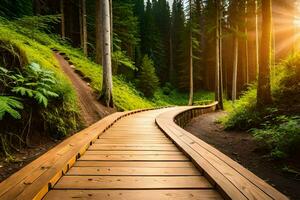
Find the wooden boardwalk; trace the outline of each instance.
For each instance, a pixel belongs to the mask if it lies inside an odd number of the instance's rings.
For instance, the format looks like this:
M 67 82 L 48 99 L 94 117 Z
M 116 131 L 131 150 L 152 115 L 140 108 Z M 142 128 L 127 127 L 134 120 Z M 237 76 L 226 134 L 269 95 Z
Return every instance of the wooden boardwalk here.
M 212 199 L 221 199 L 220 195 L 202 174 L 193 164 L 172 142 L 155 124 L 155 118 L 164 110 L 154 110 L 129 116 L 119 121 L 115 124 L 98 139 L 95 142 L 75 164 L 66 175 L 62 177 L 50 192 L 45 196 L 45 200 L 60 199 L 86 198 L 97 199 L 177 199 L 201 199 L 205 198 Z
M 137 111 L 114 114 L 105 118 L 99 122 L 66 140 L 0 184 L 0 200 L 8 200 L 17 199 L 21 200 L 34 199 L 56 200 L 75 199 L 131 200 L 188 200 L 211 199 L 288 199 L 286 197 L 262 180 L 240 165 L 206 143 L 187 132 L 176 124 L 183 125 L 193 117 L 206 112 L 214 110 L 215 104 L 204 107 L 182 107 L 143 111 Z

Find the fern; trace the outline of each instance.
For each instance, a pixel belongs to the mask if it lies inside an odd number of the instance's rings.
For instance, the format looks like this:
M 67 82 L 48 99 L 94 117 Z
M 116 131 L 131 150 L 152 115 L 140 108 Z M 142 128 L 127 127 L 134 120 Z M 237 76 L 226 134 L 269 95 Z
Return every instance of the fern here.
M 23 109 L 23 105 L 18 98 L 10 96 L 0 96 L 0 119 L 1 121 L 6 113 L 10 114 L 13 118 L 18 119 L 22 118 L 21 117 L 20 112 L 19 114 L 18 110 Z
M 44 69 L 40 67 L 40 65 L 36 63 L 31 63 L 28 67 L 26 71 L 25 76 L 26 77 L 21 83 L 23 84 L 17 86 L 12 89 L 12 92 L 14 92 L 23 96 L 28 96 L 26 97 L 32 98 L 36 100 L 38 104 L 42 105 L 47 108 L 49 98 L 56 98 L 60 96 L 52 90 L 53 86 L 57 83 L 55 78 L 53 72 Z M 20 83 L 20 82 L 17 82 L 17 84 Z

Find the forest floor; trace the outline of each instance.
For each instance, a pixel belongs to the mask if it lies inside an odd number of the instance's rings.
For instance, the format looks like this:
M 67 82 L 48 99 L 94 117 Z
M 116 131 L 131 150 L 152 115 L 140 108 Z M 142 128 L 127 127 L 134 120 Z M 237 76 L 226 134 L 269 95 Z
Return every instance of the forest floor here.
M 263 150 L 250 133 L 238 131 L 225 131 L 223 127 L 216 122 L 222 116 L 226 115 L 226 112 L 219 112 L 211 113 L 200 116 L 194 119 L 187 125 L 185 129 L 206 142 L 210 144 L 228 156 L 242 165 L 286 195 L 293 199 L 300 199 L 300 174 L 298 173 L 300 169 L 300 163 L 299 159 L 292 159 L 284 161 L 276 161 L 268 157 L 266 150 Z M 288 172 L 283 170 L 286 165 L 291 169 L 295 169 Z
M 81 116 L 84 121 L 84 126 L 86 127 L 96 122 L 102 118 L 116 111 L 115 109 L 108 108 L 103 105 L 97 100 L 97 96 L 89 85 L 80 75 L 75 72 L 75 68 L 66 61 L 65 58 L 57 53 L 54 54 L 64 72 L 68 76 L 74 87 L 77 93 L 79 100 L 80 112 Z M 14 152 L 12 155 L 13 159 L 8 159 L 4 157 L 0 156 L 0 182 L 4 180 L 14 173 L 22 168 L 61 142 L 63 140 L 56 140 L 42 134 L 41 133 L 40 137 L 36 137 L 30 139 L 32 147 L 24 148 L 20 149 L 19 152 Z

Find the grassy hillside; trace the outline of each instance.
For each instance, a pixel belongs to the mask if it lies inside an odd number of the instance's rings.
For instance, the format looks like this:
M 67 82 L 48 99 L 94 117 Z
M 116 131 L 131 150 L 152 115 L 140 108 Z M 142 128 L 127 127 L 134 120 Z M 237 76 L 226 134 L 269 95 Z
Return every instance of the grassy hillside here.
M 96 92 L 100 94 L 102 81 L 102 67 L 84 56 L 81 51 L 70 46 L 67 42 L 62 40 L 57 36 L 46 34 L 47 26 L 46 20 L 39 17 L 31 17 L 12 22 L 4 19 L 0 19 L 0 47 L 21 59 L 23 58 L 27 62 L 21 69 L 13 66 L 9 69 L 15 75 L 21 74 L 27 76 L 28 66 L 37 64 L 44 70 L 52 72 L 55 79 L 55 83 L 51 88 L 52 92 L 58 95 L 54 98 L 50 98 L 47 104 L 37 97 L 33 95 L 31 91 L 26 91 L 22 87 L 18 93 L 12 92 L 13 89 L 6 86 L 0 90 L 2 96 L 14 95 L 23 105 L 15 108 L 21 114 L 21 120 L 14 119 L 12 113 L 4 113 L 4 117 L 0 121 L 1 127 L 6 127 L 1 131 L 4 133 L 12 132 L 16 133 L 14 137 L 23 140 L 24 130 L 29 133 L 34 132 L 27 124 L 34 124 L 34 130 L 39 133 L 48 133 L 55 137 L 66 135 L 79 129 L 81 124 L 78 110 L 77 97 L 74 89 L 69 80 L 64 74 L 53 55 L 52 49 L 54 48 L 65 53 L 83 77 L 90 81 L 91 86 Z M 169 88 L 159 89 L 155 92 L 154 97 L 150 99 L 145 97 L 136 88 L 133 83 L 130 83 L 120 76 L 113 76 L 113 82 L 114 86 L 113 93 L 116 107 L 120 110 L 129 110 L 143 108 L 149 108 L 173 105 L 186 105 L 188 101 L 188 95 L 179 93 Z M 195 94 L 195 100 L 197 104 L 207 103 L 213 99 L 213 94 L 209 92 L 200 92 Z M 4 134 L 2 140 L 7 142 L 10 136 Z M 16 50 L 22 52 L 20 56 Z M 3 148 L 7 144 L 2 144 Z M 32 82 L 28 85 L 32 86 Z
M 26 27 L 16 27 L 10 23 L 2 21 L 2 27 L 0 33 L 4 37 L 6 35 L 10 35 L 9 40 L 16 44 L 26 52 L 29 60 L 38 62 L 43 66 L 55 71 L 57 76 L 64 82 L 64 85 L 69 85 L 52 55 L 51 48 L 57 49 L 61 52 L 67 53 L 66 54 L 74 65 L 83 75 L 91 80 L 91 85 L 94 90 L 100 93 L 102 85 L 102 67 L 84 56 L 82 52 L 78 49 L 74 49 L 64 41 L 63 41 L 57 36 L 47 34 L 36 30 L 34 31 L 30 31 L 30 26 Z M 121 110 L 127 110 L 156 107 L 170 105 L 186 105 L 188 101 L 188 95 L 179 93 L 176 91 L 171 91 L 171 93 L 165 96 L 161 88 L 155 93 L 154 98 L 150 99 L 145 98 L 142 93 L 137 90 L 133 84 L 126 81 L 121 77 L 115 75 L 113 78 L 114 87 L 113 94 L 116 107 Z M 199 92 L 195 94 L 195 102 L 201 103 L 202 100 L 208 101 L 213 99 L 213 94 L 209 92 Z

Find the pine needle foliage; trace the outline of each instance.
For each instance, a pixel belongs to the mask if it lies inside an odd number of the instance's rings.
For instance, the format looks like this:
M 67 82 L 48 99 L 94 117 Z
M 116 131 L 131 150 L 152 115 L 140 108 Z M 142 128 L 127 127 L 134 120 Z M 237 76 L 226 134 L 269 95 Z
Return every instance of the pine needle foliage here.
M 139 76 L 138 83 L 140 89 L 146 97 L 152 97 L 157 89 L 158 89 L 159 84 L 159 80 L 156 74 L 153 62 L 146 54 L 143 58 L 142 62 L 142 66 L 140 68 L 140 72 Z

